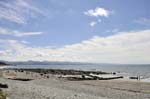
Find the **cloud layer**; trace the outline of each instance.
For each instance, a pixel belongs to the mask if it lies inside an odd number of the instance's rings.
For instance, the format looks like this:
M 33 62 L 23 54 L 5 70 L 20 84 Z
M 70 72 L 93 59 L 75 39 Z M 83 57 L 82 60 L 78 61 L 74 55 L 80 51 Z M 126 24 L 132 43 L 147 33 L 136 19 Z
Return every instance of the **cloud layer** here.
M 140 18 L 138 19 L 137 19 L 133 22 L 146 26 L 150 26 L 150 18 Z
M 1 0 L 0 3 L 0 19 L 3 20 L 7 20 L 11 22 L 13 22 L 19 24 L 25 24 L 26 22 L 28 17 L 36 17 L 38 15 L 44 15 L 44 13 L 39 9 L 33 5 L 32 4 L 32 3 L 27 0 L 10 0 L 12 1 L 6 0 Z
M 92 21 L 90 24 L 91 27 L 94 27 L 97 23 L 101 22 L 101 19 L 96 20 L 98 21 Z
M 44 61 L 72 61 L 89 62 L 108 63 L 150 63 L 150 57 L 149 59 L 150 51 L 150 30 L 143 30 L 145 31 L 141 31 L 121 32 L 119 33 L 111 36 L 105 37 L 94 36 L 94 37 L 88 40 L 83 41 L 80 43 L 69 45 L 67 45 L 61 48 L 55 48 L 55 49 L 47 47 L 30 47 L 26 45 L 20 41 L 12 40 L 0 40 L 0 48 L 4 50 L 0 50 L 0 60 L 4 60 L 23 61 L 31 60 Z

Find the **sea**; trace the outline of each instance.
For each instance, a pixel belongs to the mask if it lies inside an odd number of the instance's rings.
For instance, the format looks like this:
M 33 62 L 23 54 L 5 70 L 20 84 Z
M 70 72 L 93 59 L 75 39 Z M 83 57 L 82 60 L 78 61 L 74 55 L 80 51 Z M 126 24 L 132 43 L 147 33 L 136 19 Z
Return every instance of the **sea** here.
M 36 69 L 34 68 L 49 69 L 67 69 L 82 70 L 87 70 L 85 71 L 89 70 L 96 71 L 111 72 L 110 73 L 114 72 L 118 75 L 121 75 L 125 77 L 134 76 L 140 76 L 144 78 L 150 78 L 150 64 L 139 65 L 138 63 L 138 65 L 134 64 L 135 65 L 131 64 L 78 64 L 70 65 L 72 64 L 66 65 L 59 65 L 61 64 L 57 65 L 53 64 L 51 65 L 21 65 L 13 66 L 9 66 L 9 68 L 32 68 Z

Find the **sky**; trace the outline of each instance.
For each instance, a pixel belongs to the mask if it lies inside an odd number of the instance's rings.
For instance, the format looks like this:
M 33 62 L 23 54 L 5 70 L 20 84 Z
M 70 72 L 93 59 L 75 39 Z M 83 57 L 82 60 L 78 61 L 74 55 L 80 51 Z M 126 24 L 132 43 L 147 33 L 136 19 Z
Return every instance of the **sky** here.
M 136 64 L 150 64 L 150 4 L 150 0 L 0 0 L 0 60 L 13 61 L 26 61 L 30 60 L 35 61 L 58 61 L 81 62 L 108 63 Z

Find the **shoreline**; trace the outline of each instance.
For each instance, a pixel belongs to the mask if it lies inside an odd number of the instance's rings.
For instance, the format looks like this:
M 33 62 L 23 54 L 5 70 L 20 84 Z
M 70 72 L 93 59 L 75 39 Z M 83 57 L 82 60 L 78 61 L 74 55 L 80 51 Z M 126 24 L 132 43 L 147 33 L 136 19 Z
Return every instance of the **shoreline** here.
M 143 82 L 150 83 L 150 77 L 148 78 L 142 78 L 142 76 L 139 80 L 137 76 L 124 76 L 119 74 L 119 77 L 118 74 L 119 73 L 113 72 L 107 72 L 92 70 L 84 70 L 68 69 L 50 69 L 34 68 L 15 68 L 11 66 L 7 66 L 6 68 L 2 68 L 2 70 L 7 70 L 22 71 L 33 72 L 37 73 L 46 74 L 63 75 L 82 75 L 80 76 L 85 75 L 90 74 L 90 73 L 99 75 L 99 74 L 105 77 L 106 74 L 106 76 L 110 76 L 110 77 L 114 75 L 117 75 L 117 77 L 122 78 L 120 79 L 119 80 L 127 81 L 136 82 Z M 100 80 L 102 80 L 101 78 Z M 134 79 L 131 79 L 132 78 Z

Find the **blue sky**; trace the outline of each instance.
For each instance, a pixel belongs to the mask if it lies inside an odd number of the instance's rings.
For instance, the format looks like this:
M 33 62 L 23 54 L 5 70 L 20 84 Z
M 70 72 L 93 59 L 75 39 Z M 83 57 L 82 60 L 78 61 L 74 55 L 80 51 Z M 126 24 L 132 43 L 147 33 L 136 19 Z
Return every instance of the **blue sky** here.
M 15 0 L 11 1 L 7 0 L 1 0 L 0 3 L 0 44 L 1 42 L 0 48 L 1 60 L 12 60 L 11 55 L 18 55 L 18 59 L 13 61 L 20 60 L 30 60 L 31 56 L 36 60 L 61 61 L 81 61 L 79 60 L 85 61 L 98 62 L 121 63 L 132 63 L 136 62 L 140 60 L 139 64 L 140 63 L 146 63 L 150 60 L 144 57 L 144 55 L 147 54 L 147 49 L 145 52 L 144 48 L 141 52 L 137 52 L 136 55 L 130 56 L 131 60 L 130 58 L 127 62 L 122 60 L 127 57 L 123 55 L 116 56 L 115 61 L 110 59 L 111 55 L 105 56 L 105 52 L 99 51 L 96 53 L 92 53 L 96 50 L 101 50 L 99 49 L 90 50 L 90 51 L 86 53 L 81 51 L 82 52 L 76 52 L 76 48 L 74 50 L 74 46 L 74 45 L 81 44 L 84 49 L 89 44 L 83 44 L 84 41 L 90 41 L 96 38 L 96 39 L 116 37 L 118 35 L 123 34 L 121 35 L 128 34 L 143 34 L 149 32 L 150 26 L 150 1 L 148 0 L 106 0 L 45 0 Z M 104 60 L 92 60 L 98 56 L 93 56 L 97 53 L 101 56 L 101 53 L 103 53 L 105 58 Z M 29 48 L 34 56 L 26 55 L 22 56 L 18 54 L 28 52 Z M 73 49 L 72 53 L 66 52 L 68 49 L 66 46 L 69 46 L 69 49 Z M 55 53 L 59 51 L 64 54 L 61 57 Z M 135 56 L 140 56 L 142 52 L 143 59 L 136 58 L 135 60 Z M 48 50 L 50 56 L 43 56 L 48 53 L 44 50 Z M 91 57 L 89 59 L 81 60 L 87 56 Z M 125 57 L 121 60 L 116 61 L 118 59 L 118 57 Z M 27 50 L 23 52 L 22 49 L 17 49 L 21 47 Z M 78 60 L 80 53 L 84 55 Z M 71 58 L 74 60 L 69 60 L 71 56 L 77 58 Z M 126 41 L 118 41 L 117 44 L 121 42 L 128 42 Z M 125 53 L 124 49 L 119 52 Z M 145 41 L 144 44 L 148 42 L 149 45 L 150 41 Z M 138 40 L 134 37 L 128 39 L 133 39 Z M 92 48 L 100 47 L 100 45 L 97 46 Z M 76 47 L 80 50 L 80 46 Z M 34 53 L 34 50 L 36 50 L 38 52 Z M 37 53 L 41 55 L 36 56 Z M 139 36 L 139 37 L 141 41 L 141 36 Z M 108 51 L 107 54 L 112 51 Z M 90 52 L 92 55 L 89 55 Z M 102 57 L 97 58 L 101 59 Z M 55 60 L 51 59 L 56 58 Z M 115 48 L 116 44 L 113 48 Z M 116 52 L 112 52 L 113 54 Z M 47 57 L 47 59 L 43 58 Z

